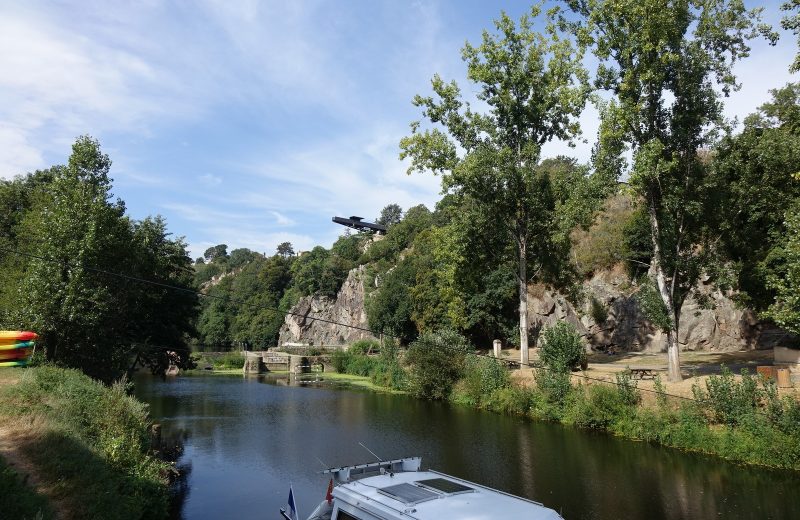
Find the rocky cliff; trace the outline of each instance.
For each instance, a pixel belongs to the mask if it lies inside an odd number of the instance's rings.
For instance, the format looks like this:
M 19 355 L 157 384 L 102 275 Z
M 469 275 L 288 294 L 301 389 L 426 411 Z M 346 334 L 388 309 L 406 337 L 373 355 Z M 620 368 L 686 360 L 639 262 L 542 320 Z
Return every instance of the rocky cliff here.
M 291 310 L 293 314 L 287 315 L 280 331 L 278 345 L 345 345 L 360 339 L 374 338 L 370 333 L 353 327 L 368 328 L 367 316 L 364 305 L 365 295 L 363 280 L 365 275 L 364 266 L 350 271 L 335 299 L 322 296 L 305 296 Z
M 621 269 L 598 273 L 583 284 L 583 304 L 576 305 L 568 301 L 566 297 L 541 285 L 534 285 L 529 288 L 529 324 L 535 338 L 540 331 L 558 321 L 565 320 L 573 323 L 595 351 L 660 351 L 666 348 L 666 339 L 663 333 L 645 318 L 635 296 L 638 289 Z M 687 299 L 682 308 L 679 332 L 679 341 L 683 350 L 703 350 L 734 351 L 744 349 L 770 348 L 786 339 L 786 334 L 781 330 L 758 321 L 751 311 L 737 307 L 729 296 L 712 287 L 711 283 L 701 283 L 694 296 Z M 344 345 L 356 340 L 373 337 L 368 332 L 309 318 L 313 317 L 363 328 L 368 328 L 366 312 L 364 308 L 364 266 L 350 272 L 335 300 L 319 296 L 304 297 L 291 311 L 296 314 L 287 316 L 280 332 L 279 344 Z M 598 313 L 592 312 L 592 300 L 604 312 Z M 606 316 L 599 324 L 596 320 L 598 314 Z
M 638 289 L 621 270 L 597 273 L 583 284 L 584 299 L 581 305 L 575 306 L 564 297 L 542 286 L 532 286 L 529 290 L 529 323 L 534 334 L 559 320 L 571 321 L 595 350 L 612 351 L 663 351 L 666 347 L 666 336 L 645 318 L 635 296 Z M 744 349 L 770 348 L 786 339 L 786 332 L 757 320 L 752 311 L 737 307 L 728 294 L 723 294 L 706 281 L 683 303 L 679 324 L 679 342 L 683 350 L 705 350 L 734 351 Z M 592 316 L 593 299 L 607 317 L 598 323 Z

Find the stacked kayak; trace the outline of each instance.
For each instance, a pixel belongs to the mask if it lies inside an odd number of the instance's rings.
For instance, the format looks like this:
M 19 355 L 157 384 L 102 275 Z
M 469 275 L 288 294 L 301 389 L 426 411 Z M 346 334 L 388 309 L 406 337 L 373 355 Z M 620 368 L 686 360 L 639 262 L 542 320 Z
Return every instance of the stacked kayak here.
M 35 341 L 38 337 L 37 333 L 24 331 L 0 331 L 0 367 L 13 366 L 25 366 L 33 351 Z

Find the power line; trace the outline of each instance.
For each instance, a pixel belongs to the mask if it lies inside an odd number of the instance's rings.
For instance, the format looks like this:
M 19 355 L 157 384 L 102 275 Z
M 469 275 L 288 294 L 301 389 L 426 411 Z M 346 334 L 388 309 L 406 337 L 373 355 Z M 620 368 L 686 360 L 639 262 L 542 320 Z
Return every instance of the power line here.
M 135 276 L 77 264 L 72 264 L 57 259 L 49 258 L 4 247 L 0 247 L 0 251 L 59 265 L 65 265 L 70 268 L 75 268 L 98 273 L 127 280 L 191 294 L 200 297 L 234 302 L 240 305 L 263 309 L 286 315 L 300 317 L 306 319 L 359 330 L 378 336 L 382 334 L 386 336 L 395 337 L 391 334 L 380 332 L 364 327 L 338 322 L 328 319 L 284 310 L 264 305 L 257 305 L 234 297 L 208 294 L 193 289 L 155 281 Z
M 85 270 L 132 281 L 195 295 L 199 297 L 231 301 L 238 304 L 267 310 L 289 316 L 295 316 L 307 319 L 367 332 L 375 336 L 381 335 L 396 338 L 391 334 L 375 331 L 371 329 L 327 319 L 280 309 L 268 306 L 254 304 L 228 296 L 221 296 L 203 293 L 192 289 L 146 279 L 139 277 L 92 267 L 79 265 L 20 251 L 0 246 L 0 251 L 55 264 Z M 476 354 L 476 356 L 495 360 L 510 365 L 522 366 L 557 373 L 557 371 L 547 367 L 498 358 L 484 354 Z M 673 398 L 708 405 L 709 402 L 647 388 L 637 388 L 637 390 Z M 627 385 L 614 381 L 569 372 L 568 376 L 622 387 Z M 152 345 L 153 349 L 178 350 L 187 351 L 187 349 L 182 349 Z M 756 410 L 755 413 L 765 416 L 768 415 Z

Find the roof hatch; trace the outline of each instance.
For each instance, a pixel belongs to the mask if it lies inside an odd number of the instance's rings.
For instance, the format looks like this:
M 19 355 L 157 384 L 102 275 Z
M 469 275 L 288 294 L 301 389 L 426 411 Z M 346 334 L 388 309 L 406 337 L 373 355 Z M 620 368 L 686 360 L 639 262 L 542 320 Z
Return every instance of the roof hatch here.
M 407 505 L 412 505 L 438 497 L 440 494 L 422 487 L 408 483 L 403 483 L 380 488 L 379 487 L 378 492 L 397 500 Z
M 446 494 L 454 494 L 472 491 L 475 489 L 450 480 L 442 478 L 433 478 L 431 479 L 422 480 L 415 482 L 427 488 L 439 491 Z

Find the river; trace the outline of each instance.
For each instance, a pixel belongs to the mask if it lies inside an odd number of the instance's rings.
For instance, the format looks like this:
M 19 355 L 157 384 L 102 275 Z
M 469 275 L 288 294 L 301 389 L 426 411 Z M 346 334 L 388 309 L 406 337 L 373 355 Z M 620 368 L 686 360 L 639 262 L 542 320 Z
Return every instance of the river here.
M 328 478 L 318 474 L 323 465 L 336 466 L 374 461 L 359 441 L 384 458 L 422 455 L 424 466 L 538 501 L 560 512 L 567 519 L 607 519 L 636 518 L 659 519 L 707 518 L 800 519 L 800 476 L 793 473 L 739 466 L 717 459 L 615 438 L 611 436 L 399 396 L 326 386 L 286 386 L 286 379 L 202 375 L 163 380 L 144 376 L 136 379 L 136 396 L 149 404 L 153 420 L 162 424 L 164 434 L 182 436 L 185 449 L 177 465 L 186 471 L 175 492 L 174 517 L 189 519 L 278 519 L 278 509 L 285 506 L 291 481 L 302 519 L 324 498 Z

